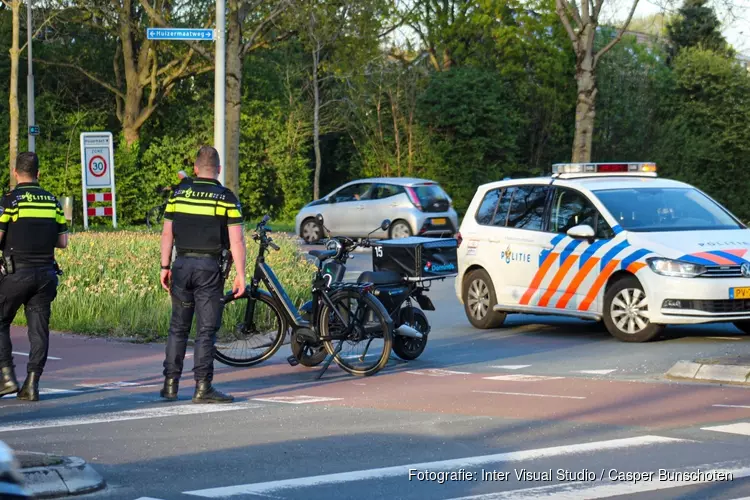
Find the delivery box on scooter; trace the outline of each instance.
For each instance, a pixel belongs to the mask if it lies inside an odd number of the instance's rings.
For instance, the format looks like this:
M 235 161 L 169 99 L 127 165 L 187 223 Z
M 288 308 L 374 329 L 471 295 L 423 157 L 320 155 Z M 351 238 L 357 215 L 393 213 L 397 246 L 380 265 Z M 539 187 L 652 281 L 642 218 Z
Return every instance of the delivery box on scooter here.
M 457 275 L 457 250 L 458 244 L 455 238 L 408 237 L 400 239 L 379 241 L 373 244 L 373 270 L 378 271 L 387 270 L 397 272 L 408 277 L 423 278 L 434 278 L 452 276 Z

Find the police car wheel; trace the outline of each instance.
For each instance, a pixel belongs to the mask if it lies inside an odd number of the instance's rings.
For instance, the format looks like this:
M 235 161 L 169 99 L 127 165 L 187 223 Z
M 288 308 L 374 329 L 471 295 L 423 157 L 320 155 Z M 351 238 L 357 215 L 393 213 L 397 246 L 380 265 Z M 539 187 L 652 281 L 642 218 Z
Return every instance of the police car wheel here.
M 606 291 L 604 301 L 604 322 L 609 333 L 618 339 L 625 342 L 646 342 L 652 340 L 660 335 L 664 327 L 650 323 L 647 316 L 648 308 L 648 301 L 645 293 L 637 278 L 630 276 L 614 282 Z
M 733 322 L 734 326 L 738 329 L 745 334 L 750 334 L 750 320 L 746 320 L 742 321 L 739 321 Z
M 304 241 L 309 244 L 315 243 L 321 239 L 321 228 L 314 219 L 311 218 L 303 221 L 301 228 L 301 236 Z
M 468 274 L 465 278 L 463 284 L 463 300 L 466 315 L 470 322 L 475 328 L 484 329 L 489 329 L 498 327 L 502 325 L 507 317 L 506 313 L 494 311 L 493 308 L 497 303 L 494 287 L 492 281 L 487 272 L 483 269 L 476 269 Z

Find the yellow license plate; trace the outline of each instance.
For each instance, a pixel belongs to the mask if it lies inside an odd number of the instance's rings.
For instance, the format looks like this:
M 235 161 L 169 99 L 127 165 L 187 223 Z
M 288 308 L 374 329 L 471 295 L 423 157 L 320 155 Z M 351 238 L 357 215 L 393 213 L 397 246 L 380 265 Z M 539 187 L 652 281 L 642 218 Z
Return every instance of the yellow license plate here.
M 736 287 L 734 288 L 730 288 L 730 299 L 750 299 L 750 287 Z
M 432 224 L 435 225 L 445 225 L 447 222 L 448 221 L 444 218 L 435 218 L 437 219 L 432 219 Z

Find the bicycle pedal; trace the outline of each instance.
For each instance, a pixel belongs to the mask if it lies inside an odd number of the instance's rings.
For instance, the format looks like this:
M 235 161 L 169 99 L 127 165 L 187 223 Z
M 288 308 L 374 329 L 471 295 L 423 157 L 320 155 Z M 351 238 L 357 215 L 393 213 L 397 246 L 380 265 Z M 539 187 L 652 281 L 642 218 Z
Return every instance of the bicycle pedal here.
M 287 358 L 287 362 L 292 366 L 296 366 L 300 363 L 299 362 L 296 357 L 292 355 Z

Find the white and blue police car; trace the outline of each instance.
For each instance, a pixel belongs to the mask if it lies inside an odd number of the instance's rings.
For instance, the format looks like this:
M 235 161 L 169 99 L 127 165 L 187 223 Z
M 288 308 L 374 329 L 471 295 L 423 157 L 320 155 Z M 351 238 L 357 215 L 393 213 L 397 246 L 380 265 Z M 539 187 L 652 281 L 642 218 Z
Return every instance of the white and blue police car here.
M 602 320 L 611 334 L 622 341 L 643 342 L 658 337 L 665 325 L 731 322 L 744 333 L 750 333 L 750 231 L 738 218 L 698 188 L 678 181 L 658 178 L 655 163 L 554 164 L 551 177 L 505 180 L 479 186 L 460 226 L 456 292 L 472 325 L 482 329 L 501 326 L 509 313 L 548 314 Z

